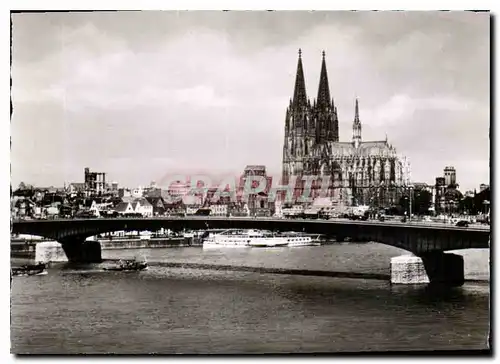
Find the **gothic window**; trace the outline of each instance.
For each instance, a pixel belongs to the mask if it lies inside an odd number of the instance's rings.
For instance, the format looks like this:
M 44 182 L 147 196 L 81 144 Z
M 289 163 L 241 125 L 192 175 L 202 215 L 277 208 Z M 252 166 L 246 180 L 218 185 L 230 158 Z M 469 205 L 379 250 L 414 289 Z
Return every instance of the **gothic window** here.
M 385 179 L 385 163 L 382 159 L 380 163 L 380 177 L 381 181 Z
M 332 166 L 332 174 L 334 181 L 337 181 L 342 179 L 342 171 L 340 166 L 337 161 L 333 161 Z
M 393 160 L 391 160 L 390 167 L 390 179 L 391 181 L 395 181 L 396 177 L 396 173 L 395 168 L 396 170 L 395 161 Z
M 323 162 L 322 166 L 321 167 L 321 175 L 330 175 L 330 171 L 331 173 L 329 166 L 327 162 Z
M 333 174 L 333 180 L 336 182 L 341 180 L 342 179 L 341 174 L 339 171 L 334 171 Z

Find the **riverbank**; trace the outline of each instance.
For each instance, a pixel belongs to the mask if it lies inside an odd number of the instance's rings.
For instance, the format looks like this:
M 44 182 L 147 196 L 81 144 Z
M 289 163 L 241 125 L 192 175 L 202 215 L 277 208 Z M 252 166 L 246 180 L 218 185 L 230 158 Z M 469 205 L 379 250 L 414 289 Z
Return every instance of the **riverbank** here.
M 182 263 L 168 262 L 166 263 L 156 263 L 157 266 L 169 268 L 194 269 L 222 271 L 247 272 L 251 272 L 273 274 L 298 275 L 305 276 L 348 278 L 375 279 L 380 280 L 387 280 L 391 277 L 386 274 L 375 274 L 365 273 L 347 272 L 325 271 L 321 270 L 272 268 L 244 266 L 228 265 L 210 264 L 194 263 Z
M 198 239 L 181 237 L 172 237 L 170 238 L 133 239 L 128 238 L 102 239 L 97 240 L 101 245 L 101 250 L 113 250 L 136 249 L 153 249 L 170 248 L 193 247 L 198 247 L 202 246 L 202 242 Z M 45 242 L 50 240 L 11 240 L 11 258 L 22 259 L 35 259 L 36 253 L 36 245 L 41 242 Z
M 190 237 L 189 238 L 183 237 L 175 237 L 173 238 L 161 238 L 139 239 L 100 239 L 96 240 L 101 244 L 101 250 L 126 249 L 143 249 L 164 248 L 187 247 L 194 247 L 203 245 L 200 241 Z

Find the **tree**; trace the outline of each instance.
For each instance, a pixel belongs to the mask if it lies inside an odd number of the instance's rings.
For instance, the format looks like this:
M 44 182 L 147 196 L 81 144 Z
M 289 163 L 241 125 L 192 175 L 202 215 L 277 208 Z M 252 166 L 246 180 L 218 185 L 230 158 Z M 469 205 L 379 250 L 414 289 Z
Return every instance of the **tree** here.
M 459 202 L 459 211 L 470 215 L 474 215 L 477 214 L 477 209 L 474 202 L 474 198 L 470 196 L 467 196 Z
M 484 201 L 491 201 L 491 195 L 490 188 L 488 188 L 478 193 L 474 196 L 474 204 L 476 211 L 476 213 L 481 212 L 485 212 Z
M 409 197 L 408 195 L 404 195 L 400 198 L 399 203 L 399 204 L 396 208 L 396 209 L 398 212 L 398 214 L 404 214 L 404 212 L 408 213 L 409 209 Z
M 463 199 L 463 194 L 458 190 L 454 188 L 448 188 L 445 192 L 444 196 L 445 198 L 445 209 L 448 213 L 452 213 L 457 212 L 457 207 L 459 210 L 460 203 Z
M 432 204 L 432 195 L 429 191 L 417 189 L 418 190 L 412 190 L 411 207 L 411 214 L 428 214 L 430 208 Z M 410 195 L 408 191 L 407 193 L 400 198 L 399 205 L 401 210 L 409 215 L 410 209 Z
M 417 214 L 428 214 L 430 208 L 432 204 L 432 195 L 429 191 L 425 190 L 416 190 L 413 192 L 412 211 L 413 212 Z

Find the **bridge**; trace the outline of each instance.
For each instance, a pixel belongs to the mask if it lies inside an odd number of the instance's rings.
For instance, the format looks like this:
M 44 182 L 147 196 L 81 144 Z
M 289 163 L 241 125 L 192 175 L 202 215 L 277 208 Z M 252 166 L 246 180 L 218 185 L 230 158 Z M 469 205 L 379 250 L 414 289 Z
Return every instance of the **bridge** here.
M 436 268 L 446 266 L 445 260 L 454 254 L 443 254 L 447 251 L 475 248 L 489 248 L 490 240 L 490 230 L 484 228 L 427 225 L 395 222 L 391 223 L 363 221 L 335 220 L 284 219 L 268 218 L 235 218 L 200 216 L 187 217 L 125 218 L 73 219 L 14 221 L 12 225 L 12 233 L 37 235 L 58 241 L 62 246 L 69 261 L 80 262 L 101 262 L 101 251 L 99 242 L 86 242 L 86 238 L 104 233 L 116 231 L 156 231 L 162 228 L 178 231 L 185 229 L 194 230 L 239 228 L 244 229 L 261 229 L 275 231 L 296 231 L 319 234 L 335 237 L 337 241 L 342 241 L 346 238 L 362 242 L 371 241 L 392 246 L 406 250 L 422 258 L 428 272 L 436 272 Z

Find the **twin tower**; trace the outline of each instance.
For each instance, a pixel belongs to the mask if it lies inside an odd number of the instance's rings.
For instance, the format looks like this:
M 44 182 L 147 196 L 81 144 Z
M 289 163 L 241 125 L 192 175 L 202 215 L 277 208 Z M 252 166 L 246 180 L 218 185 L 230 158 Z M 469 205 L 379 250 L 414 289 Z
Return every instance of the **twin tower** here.
M 325 59 L 325 51 L 322 52 L 322 60 L 319 85 L 317 97 L 312 103 L 307 97 L 301 54 L 300 48 L 299 53 L 294 93 L 286 112 L 285 131 L 285 153 L 292 157 L 295 155 L 295 146 L 299 144 L 303 146 L 301 152 L 307 156 L 309 151 L 313 149 L 315 145 L 322 144 L 326 142 L 339 142 L 339 127 L 337 111 L 333 98 L 331 98 Z M 353 125 L 353 143 L 357 146 L 361 141 L 361 124 L 359 119 L 358 103 L 356 99 L 355 118 Z M 292 140 L 299 141 L 296 139 L 300 139 L 299 143 L 292 143 L 293 145 L 289 145 Z

